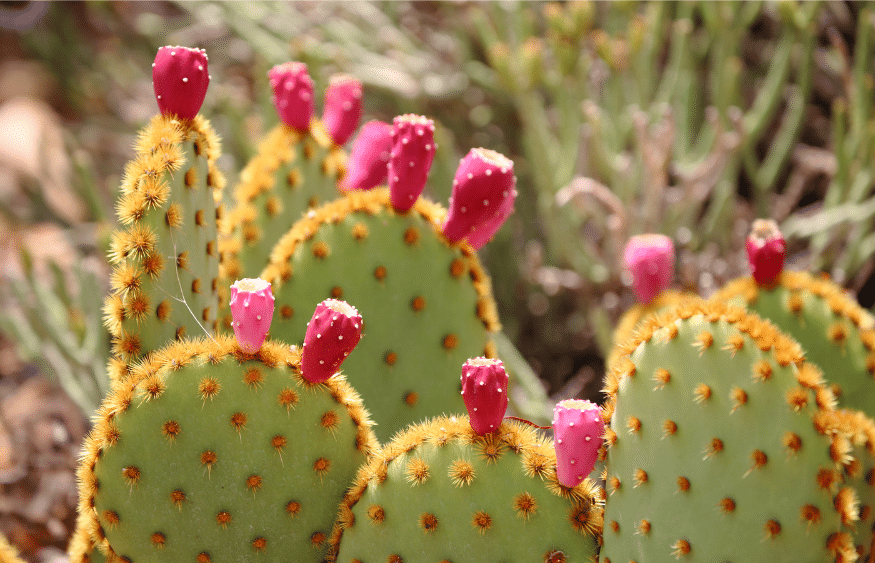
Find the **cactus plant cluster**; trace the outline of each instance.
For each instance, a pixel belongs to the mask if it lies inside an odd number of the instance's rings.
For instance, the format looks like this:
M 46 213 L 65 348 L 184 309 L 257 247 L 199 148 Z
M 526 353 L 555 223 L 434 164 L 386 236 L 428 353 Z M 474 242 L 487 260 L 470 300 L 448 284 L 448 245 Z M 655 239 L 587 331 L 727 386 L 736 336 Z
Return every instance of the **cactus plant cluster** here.
M 476 256 L 513 211 L 516 195 L 513 162 L 497 152 L 474 148 L 458 165 L 448 209 L 421 197 L 436 150 L 433 121 L 413 114 L 365 125 L 348 158 L 342 150 L 361 120 L 361 85 L 347 76 L 331 81 L 322 120 L 314 120 L 312 85 L 301 63 L 281 65 L 270 72 L 276 108 L 282 120 L 242 175 L 232 211 L 223 217 L 220 204 L 224 182 L 215 167 L 219 143 L 198 110 L 209 78 L 204 52 L 181 47 L 161 48 L 152 71 L 161 114 L 144 130 L 124 180 L 117 209 L 122 226 L 112 240 L 112 292 L 105 304 L 106 323 L 114 337 L 110 365 L 114 385 L 100 409 L 80 464 L 80 521 L 71 556 L 74 562 L 174 560 L 200 563 L 288 557 L 303 561 L 578 561 L 749 560 L 794 561 L 804 552 L 817 561 L 850 562 L 873 555 L 875 425 L 870 418 L 875 322 L 827 282 L 782 271 L 786 245 L 772 225 L 758 223 L 748 244 L 754 281 L 737 282 L 710 300 L 667 291 L 673 277 L 674 243 L 661 234 L 636 237 L 627 247 L 626 264 L 639 301 L 611 356 L 604 409 L 588 401 L 566 400 L 555 406 L 551 439 L 520 419 L 504 417 L 514 385 L 490 340 L 499 325 L 489 281 Z M 605 488 L 588 476 L 601 463 Z M 723 303 L 739 294 L 741 307 Z

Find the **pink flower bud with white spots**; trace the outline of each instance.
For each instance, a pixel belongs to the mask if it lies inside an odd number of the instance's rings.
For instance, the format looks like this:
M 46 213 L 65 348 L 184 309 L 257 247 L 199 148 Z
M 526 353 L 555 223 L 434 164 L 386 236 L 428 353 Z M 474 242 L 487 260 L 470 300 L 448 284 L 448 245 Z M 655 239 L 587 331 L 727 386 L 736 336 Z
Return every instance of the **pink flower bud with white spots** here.
M 153 86 L 160 113 L 174 115 L 181 119 L 191 119 L 196 116 L 203 103 L 210 79 L 207 54 L 204 50 L 178 46 L 165 46 L 159 48 L 152 66 Z
M 513 190 L 510 197 L 504 199 L 498 211 L 493 217 L 487 220 L 475 229 L 467 238 L 468 243 L 473 247 L 478 250 L 491 240 L 507 219 L 513 212 L 517 191 Z
M 750 267 L 752 275 L 757 284 L 767 286 L 774 284 L 782 272 L 786 256 L 786 242 L 776 222 L 772 220 L 756 219 L 753 223 L 751 232 L 746 241 L 746 248 Z
M 436 151 L 434 136 L 435 129 L 433 121 L 422 116 L 408 114 L 394 118 L 392 132 L 392 150 L 388 168 L 388 181 L 393 209 L 402 212 L 409 210 L 423 191 Z
M 554 433 L 554 445 L 557 462 L 557 476 L 560 483 L 567 487 L 574 487 L 583 481 L 594 468 L 603 439 L 604 423 L 599 406 L 586 400 L 563 400 L 554 407 L 553 429 Z
M 303 377 L 311 383 L 320 383 L 328 379 L 336 373 L 342 363 L 359 342 L 362 331 L 362 318 L 354 307 L 343 301 L 332 299 L 327 299 L 318 305 L 314 314 L 307 326 L 302 353 L 301 369 Z
M 363 112 L 362 85 L 357 79 L 344 75 L 339 75 L 331 78 L 325 94 L 325 101 L 323 115 L 323 122 L 326 130 L 334 142 L 338 146 L 345 144 L 358 127 Z
M 280 118 L 287 126 L 302 131 L 308 130 L 312 119 L 314 115 L 313 82 L 308 73 L 307 64 L 300 62 L 287 62 L 273 67 L 268 73 L 269 80 L 273 91 L 272 100 Z
M 481 357 L 468 360 L 463 366 L 461 378 L 463 399 L 469 414 L 471 426 L 476 433 L 481 435 L 490 434 L 499 428 L 506 412 L 508 405 L 508 376 L 500 360 Z
M 461 161 L 453 182 L 453 189 L 448 216 L 443 228 L 444 235 L 452 242 L 457 242 L 468 236 L 477 228 L 484 226 L 500 212 L 506 200 L 514 197 L 515 179 L 512 161 L 497 152 L 481 148 L 474 148 Z
M 624 250 L 624 263 L 632 278 L 632 286 L 637 298 L 640 303 L 646 304 L 671 285 L 674 275 L 675 252 L 673 242 L 669 237 L 659 234 L 644 234 L 631 237 Z
M 340 183 L 340 188 L 344 190 L 369 190 L 385 182 L 387 178 L 388 164 L 392 147 L 392 126 L 384 122 L 373 120 L 364 125 L 353 143 L 349 157 L 346 173 Z
M 247 354 L 256 354 L 261 347 L 270 328 L 274 311 L 275 301 L 271 291 L 270 283 L 260 278 L 253 279 L 247 278 L 235 282 L 231 287 L 231 296 L 229 304 L 232 314 L 232 327 L 239 346 Z

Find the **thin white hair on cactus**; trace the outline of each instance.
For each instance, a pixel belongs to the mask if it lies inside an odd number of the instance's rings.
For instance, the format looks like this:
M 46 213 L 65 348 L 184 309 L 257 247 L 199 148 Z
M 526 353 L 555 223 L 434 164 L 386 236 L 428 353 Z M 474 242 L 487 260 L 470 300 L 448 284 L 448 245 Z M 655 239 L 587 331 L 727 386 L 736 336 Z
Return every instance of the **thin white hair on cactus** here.
M 201 323 L 195 314 L 191 309 L 185 298 L 179 275 L 179 267 L 177 261 L 177 248 L 174 235 L 171 228 L 170 235 L 174 250 L 174 256 L 167 256 L 166 259 L 172 261 L 178 284 L 180 297 L 175 296 L 166 291 L 164 288 L 159 287 L 168 297 L 183 304 L 201 329 L 214 343 L 218 344 L 213 336 Z

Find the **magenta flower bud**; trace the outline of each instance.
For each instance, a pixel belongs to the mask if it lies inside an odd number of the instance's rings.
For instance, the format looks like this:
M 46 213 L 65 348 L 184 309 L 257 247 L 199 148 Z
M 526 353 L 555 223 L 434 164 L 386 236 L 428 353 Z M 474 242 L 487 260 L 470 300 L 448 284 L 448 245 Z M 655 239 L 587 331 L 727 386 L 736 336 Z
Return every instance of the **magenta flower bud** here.
M 288 62 L 273 67 L 268 73 L 269 80 L 273 91 L 272 99 L 280 119 L 289 127 L 303 131 L 308 130 L 314 114 L 313 82 L 308 73 L 307 64 L 300 62 Z
M 353 143 L 348 162 L 346 173 L 340 183 L 341 190 L 369 190 L 385 182 L 387 178 L 387 168 L 392 148 L 392 126 L 384 122 L 373 120 L 364 125 Z
M 554 407 L 553 429 L 554 433 L 554 445 L 557 463 L 557 476 L 560 483 L 567 487 L 574 487 L 583 481 L 594 468 L 603 439 L 604 423 L 599 406 L 586 400 L 563 400 Z
M 487 244 L 508 218 L 513 212 L 517 191 L 513 190 L 510 197 L 504 199 L 497 213 L 476 228 L 467 238 L 468 243 L 473 247 L 478 250 Z
M 786 242 L 776 223 L 772 220 L 758 219 L 753 222 L 751 232 L 746 241 L 746 248 L 750 267 L 752 275 L 757 284 L 768 286 L 774 284 L 783 270 L 786 254 Z
M 476 433 L 482 435 L 489 434 L 498 429 L 503 419 L 508 406 L 508 376 L 500 360 L 481 357 L 468 360 L 463 366 L 461 378 L 463 399 L 469 414 L 471 426 Z
M 232 326 L 239 346 L 246 354 L 254 354 L 261 348 L 271 324 L 274 310 L 274 299 L 269 282 L 259 278 L 254 279 L 246 278 L 235 282 L 231 287 L 231 296 L 229 304 L 232 314 Z
M 159 109 L 162 114 L 172 114 L 181 119 L 191 119 L 195 117 L 202 106 L 209 83 L 208 60 L 205 50 L 178 46 L 165 46 L 159 48 L 152 66 L 153 86 Z
M 643 234 L 631 237 L 627 243 L 624 252 L 624 263 L 632 278 L 632 286 L 637 298 L 640 303 L 648 303 L 661 292 L 671 285 L 674 275 L 674 268 L 675 254 L 673 242 L 669 237 L 659 234 Z
M 408 114 L 394 118 L 392 133 L 392 150 L 388 168 L 388 180 L 393 208 L 401 212 L 409 210 L 423 191 L 434 157 L 436 149 L 434 138 L 434 121 L 422 116 Z
M 304 378 L 312 383 L 321 383 L 335 374 L 345 359 L 358 343 L 361 337 L 362 325 L 362 318 L 354 307 L 343 301 L 332 299 L 327 299 L 318 305 L 314 314 L 307 326 L 302 353 L 301 371 Z
M 514 197 L 515 180 L 512 161 L 494 151 L 481 148 L 474 148 L 461 161 L 453 182 L 453 189 L 448 216 L 443 228 L 444 235 L 452 242 L 456 242 L 470 235 L 475 229 L 483 226 L 498 214 L 507 199 Z
M 326 91 L 323 115 L 323 120 L 326 130 L 336 145 L 344 145 L 353 134 L 359 125 L 362 114 L 362 85 L 357 79 L 344 75 L 333 76 Z

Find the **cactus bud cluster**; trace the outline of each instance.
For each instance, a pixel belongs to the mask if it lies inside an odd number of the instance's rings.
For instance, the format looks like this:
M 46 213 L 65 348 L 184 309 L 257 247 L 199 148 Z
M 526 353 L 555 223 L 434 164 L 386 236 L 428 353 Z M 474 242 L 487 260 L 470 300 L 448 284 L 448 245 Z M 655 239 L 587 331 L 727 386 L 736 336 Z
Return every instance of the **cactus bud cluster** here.
M 639 302 L 648 303 L 670 286 L 674 275 L 674 246 L 672 241 L 669 237 L 659 234 L 642 234 L 630 238 L 624 250 L 624 266 L 631 275 L 633 289 Z
M 462 389 L 461 393 L 470 419 L 471 426 L 476 433 L 482 435 L 489 434 L 497 430 L 501 423 L 508 406 L 508 388 L 509 378 L 500 360 L 479 357 L 469 360 L 463 365 L 461 379 Z
M 159 109 L 162 114 L 172 114 L 182 119 L 194 119 L 203 103 L 209 83 L 208 58 L 204 50 L 178 46 L 165 46 L 158 49 L 152 68 L 154 90 Z
M 504 213 L 509 215 L 506 201 L 515 198 L 515 179 L 512 161 L 497 152 L 481 148 L 474 148 L 462 160 L 455 175 L 449 213 L 443 228 L 444 234 L 452 243 L 467 238 L 478 229 L 486 229 L 494 234 L 503 219 L 495 226 L 494 221 Z M 481 240 L 483 236 L 478 236 L 476 240 Z
M 751 273 L 757 284 L 766 286 L 774 284 L 783 269 L 786 255 L 786 242 L 776 223 L 772 220 L 757 219 L 753 224 L 751 232 L 746 241 L 746 249 Z
M 394 118 L 392 130 L 392 149 L 388 167 L 388 184 L 390 189 L 392 205 L 396 210 L 404 212 L 411 208 L 423 190 L 432 164 L 436 149 L 434 138 L 434 122 L 422 116 L 408 114 Z
M 263 343 L 271 324 L 274 311 L 274 297 L 271 292 L 270 283 L 259 278 L 253 279 L 246 278 L 236 281 L 231 287 L 231 296 L 229 304 L 232 312 L 232 327 L 241 350 L 249 354 L 257 353 Z
M 357 79 L 344 75 L 333 76 L 326 91 L 323 115 L 323 122 L 328 133 L 336 145 L 342 145 L 346 143 L 355 131 L 361 119 L 362 113 L 362 85 Z
M 308 73 L 307 64 L 300 62 L 288 62 L 273 67 L 268 74 L 273 93 L 272 99 L 278 114 L 283 122 L 290 127 L 299 130 L 304 131 L 308 129 L 314 114 L 313 82 Z
M 339 186 L 344 190 L 369 190 L 387 181 L 387 169 L 392 149 L 392 125 L 381 121 L 373 120 L 365 124 L 354 142 L 351 149 L 346 173 Z
M 359 342 L 362 331 L 362 319 L 357 310 L 346 302 L 333 299 L 327 299 L 318 305 L 312 319 L 308 324 L 302 354 L 301 370 L 303 377 L 312 383 L 321 383 L 335 374 L 342 363 Z

